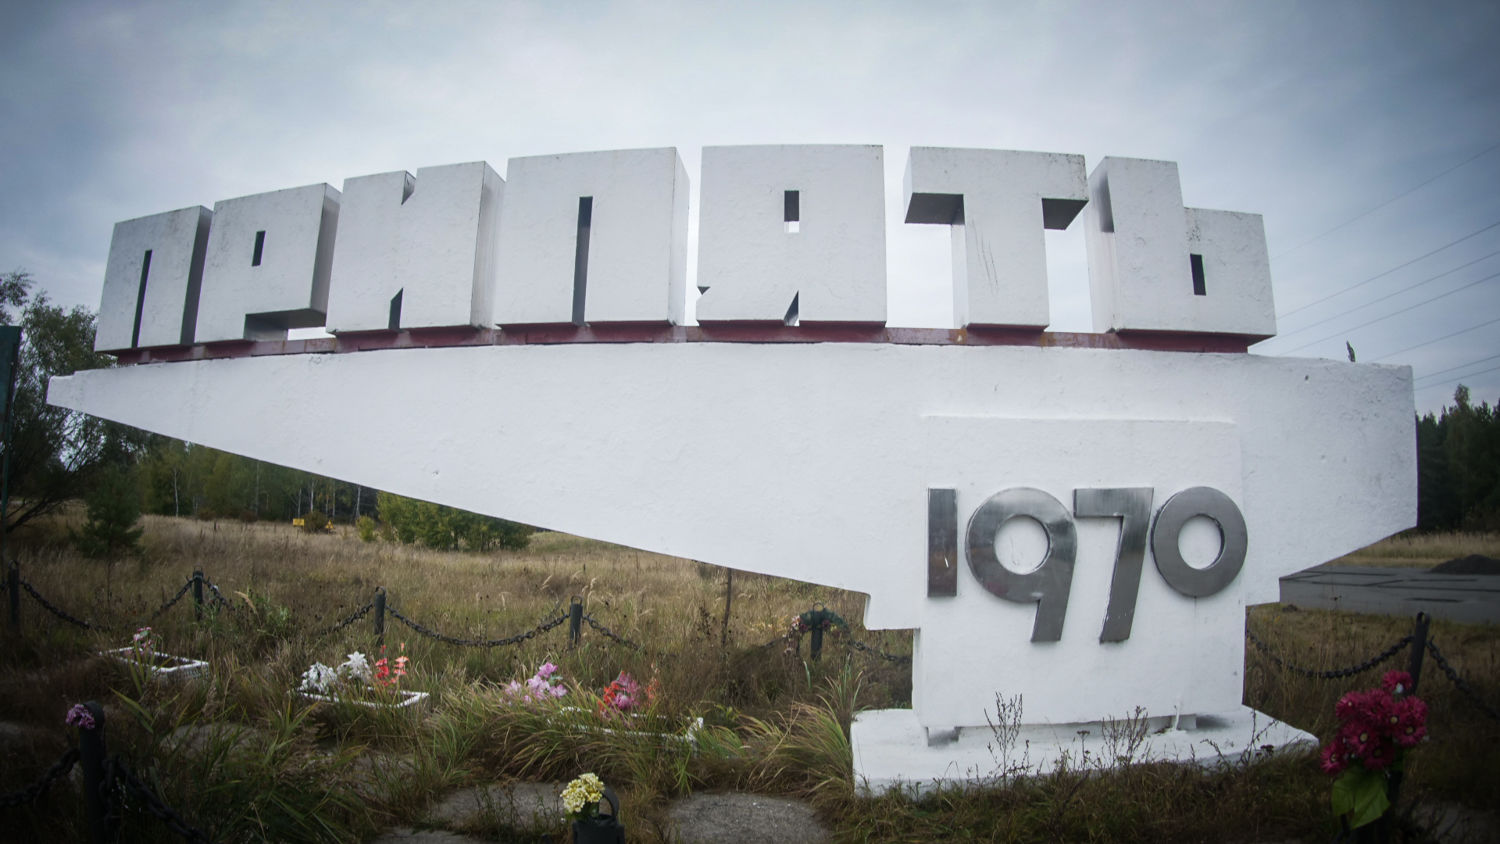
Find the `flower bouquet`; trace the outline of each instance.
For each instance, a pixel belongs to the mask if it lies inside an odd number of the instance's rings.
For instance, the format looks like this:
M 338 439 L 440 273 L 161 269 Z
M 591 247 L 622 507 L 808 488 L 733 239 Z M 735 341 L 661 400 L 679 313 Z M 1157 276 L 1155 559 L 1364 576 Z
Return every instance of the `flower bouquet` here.
M 315 661 L 304 674 L 296 693 L 305 698 L 317 701 L 349 703 L 370 708 L 407 708 L 425 703 L 428 699 L 428 692 L 400 690 L 399 683 L 406 674 L 409 661 L 404 653 L 393 660 L 387 660 L 382 646 L 382 656 L 372 664 L 363 653 L 357 651 L 347 655 L 345 662 L 335 668 Z
M 566 813 L 564 820 L 571 821 L 574 844 L 624 844 L 624 826 L 619 821 L 619 806 L 613 793 L 594 773 L 584 773 L 567 784 L 561 793 Z M 610 813 L 606 815 L 600 812 L 601 799 L 610 805 Z
M 547 702 L 564 697 L 567 693 L 567 689 L 562 683 L 562 677 L 557 666 L 549 661 L 538 668 L 534 675 L 524 683 L 512 681 L 503 690 L 508 702 L 530 704 Z
M 208 668 L 208 662 L 163 653 L 158 650 L 158 640 L 153 630 L 149 626 L 139 628 L 133 636 L 131 646 L 105 651 L 101 655 L 123 662 L 134 671 L 142 671 L 148 678 L 162 680 L 175 680 L 202 675 Z
M 1345 694 L 1336 705 L 1335 713 L 1341 723 L 1338 733 L 1321 750 L 1321 767 L 1326 773 L 1336 776 L 1332 790 L 1333 813 L 1355 830 L 1379 819 L 1390 806 L 1388 794 L 1392 780 L 1403 770 L 1406 752 L 1425 738 L 1427 709 L 1425 702 L 1409 694 L 1412 684 L 1410 675 L 1402 671 L 1390 671 L 1385 675 L 1379 688 Z

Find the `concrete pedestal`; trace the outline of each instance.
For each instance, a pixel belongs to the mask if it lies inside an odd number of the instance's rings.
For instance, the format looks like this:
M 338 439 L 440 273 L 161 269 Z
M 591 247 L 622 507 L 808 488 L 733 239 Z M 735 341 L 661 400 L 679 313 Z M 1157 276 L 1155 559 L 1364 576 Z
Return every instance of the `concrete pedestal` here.
M 857 793 L 872 797 L 893 789 L 906 789 L 921 794 L 946 786 L 982 786 L 998 782 L 1005 776 L 1039 776 L 1062 768 L 1109 769 L 1120 764 L 1169 761 L 1209 766 L 1246 764 L 1280 752 L 1316 749 L 1319 741 L 1313 736 L 1245 706 L 1232 712 L 1196 716 L 1192 729 L 1184 729 L 1189 719 L 1183 718 L 1176 729 L 1150 724 L 1143 739 L 1132 748 L 1127 724 L 1022 724 L 1006 748 L 993 729 L 968 727 L 932 739 L 911 710 L 876 710 L 857 713 L 850 731 Z

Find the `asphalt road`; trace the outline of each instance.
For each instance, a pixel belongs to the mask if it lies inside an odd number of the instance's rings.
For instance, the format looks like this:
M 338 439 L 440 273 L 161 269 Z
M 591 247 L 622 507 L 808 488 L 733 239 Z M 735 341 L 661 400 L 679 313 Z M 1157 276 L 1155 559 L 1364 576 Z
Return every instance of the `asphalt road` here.
M 1439 574 L 1423 569 L 1379 567 L 1334 566 L 1325 564 L 1284 577 L 1280 581 L 1280 602 L 1304 608 L 1339 610 L 1359 613 L 1408 616 L 1424 611 L 1431 617 L 1466 623 L 1500 624 L 1500 574 Z

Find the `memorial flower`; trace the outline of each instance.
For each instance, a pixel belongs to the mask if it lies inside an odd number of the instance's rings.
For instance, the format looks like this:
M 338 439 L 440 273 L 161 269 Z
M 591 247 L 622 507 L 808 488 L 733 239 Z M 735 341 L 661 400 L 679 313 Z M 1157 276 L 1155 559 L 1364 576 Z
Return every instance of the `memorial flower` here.
M 94 729 L 96 724 L 92 714 L 84 704 L 76 704 L 67 711 L 65 718 L 65 724 L 82 729 Z
M 620 672 L 616 679 L 607 686 L 599 703 L 599 715 L 630 712 L 637 709 L 645 702 L 642 697 L 640 684 L 626 672 Z
M 562 678 L 556 665 L 548 661 L 538 668 L 534 675 L 524 682 L 512 681 L 502 690 L 511 702 L 525 703 L 540 703 L 561 698 L 567 694 L 567 689 L 562 683 Z
M 1336 777 L 1333 787 L 1332 804 L 1335 815 L 1347 818 L 1351 829 L 1376 821 L 1389 807 L 1388 791 L 1391 773 L 1402 770 L 1405 753 L 1426 737 L 1426 703 L 1408 694 L 1413 682 L 1407 672 L 1391 671 L 1385 675 L 1379 688 L 1346 693 L 1335 705 L 1335 715 L 1342 722 L 1333 739 L 1322 747 L 1319 762 L 1324 772 Z
M 590 773 L 584 773 L 567 784 L 560 795 L 567 813 L 564 820 L 577 821 L 593 818 L 598 815 L 599 801 L 604 797 L 604 785 L 597 775 Z
M 356 651 L 347 655 L 346 660 L 336 668 L 315 661 L 301 676 L 299 691 L 319 695 L 336 696 L 342 693 L 366 694 L 371 692 L 394 691 L 401 678 L 406 675 L 409 661 L 404 655 L 389 662 L 384 656 L 372 665 L 363 652 Z

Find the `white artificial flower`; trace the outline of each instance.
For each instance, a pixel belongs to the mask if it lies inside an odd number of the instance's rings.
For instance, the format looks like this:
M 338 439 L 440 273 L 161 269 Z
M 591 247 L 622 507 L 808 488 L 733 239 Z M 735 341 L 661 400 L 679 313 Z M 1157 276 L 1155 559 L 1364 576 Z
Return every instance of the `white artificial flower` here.
M 356 678 L 368 684 L 373 682 L 373 671 L 363 652 L 349 653 L 345 663 L 339 667 L 340 673 Z
M 334 669 L 319 662 L 315 662 L 302 676 L 301 690 L 318 694 L 327 694 L 332 686 L 338 682 L 338 674 Z

